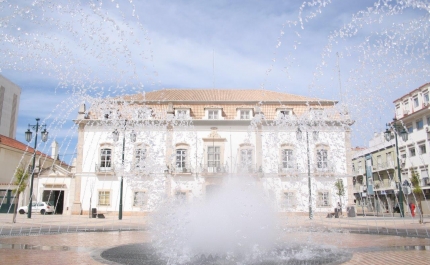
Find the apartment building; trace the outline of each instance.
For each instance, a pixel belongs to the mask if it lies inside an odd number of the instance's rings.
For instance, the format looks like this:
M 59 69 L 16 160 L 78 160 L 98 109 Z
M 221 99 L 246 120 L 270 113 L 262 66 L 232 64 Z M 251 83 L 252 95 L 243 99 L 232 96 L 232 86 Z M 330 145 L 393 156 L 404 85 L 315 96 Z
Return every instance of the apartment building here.
M 430 157 L 429 153 L 430 149 L 429 143 L 430 139 L 430 103 L 429 99 L 430 87 L 430 83 L 426 83 L 418 88 L 413 90 L 394 101 L 395 107 L 395 115 L 396 119 L 395 123 L 404 127 L 408 133 L 408 137 L 407 141 L 399 140 L 399 152 L 403 185 L 409 186 L 411 177 L 413 172 L 418 173 L 425 198 L 430 200 L 430 188 L 429 171 Z M 411 193 L 405 198 L 410 202 L 416 202 L 415 194 Z M 430 205 L 423 206 L 425 212 L 430 213 Z

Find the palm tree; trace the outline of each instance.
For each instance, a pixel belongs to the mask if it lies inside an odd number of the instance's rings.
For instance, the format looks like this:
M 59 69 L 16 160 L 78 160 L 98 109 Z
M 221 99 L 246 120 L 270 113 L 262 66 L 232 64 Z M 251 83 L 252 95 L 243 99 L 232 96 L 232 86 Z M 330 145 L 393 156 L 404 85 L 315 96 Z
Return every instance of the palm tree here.
M 27 171 L 25 170 L 23 165 L 21 164 L 17 169 L 15 174 L 15 178 L 13 184 L 17 186 L 18 186 L 14 191 L 16 195 L 15 198 L 13 221 L 13 223 L 16 223 L 16 218 L 18 206 L 19 198 L 20 193 L 24 192 L 27 186 L 27 182 L 29 175 Z
M 420 219 L 419 218 L 419 223 L 423 224 L 424 223 L 423 219 L 422 204 L 423 195 L 423 191 L 420 185 L 420 178 L 417 172 L 413 169 L 411 169 L 411 178 L 410 180 L 413 188 L 412 191 L 418 201 L 418 206 L 417 206 Z

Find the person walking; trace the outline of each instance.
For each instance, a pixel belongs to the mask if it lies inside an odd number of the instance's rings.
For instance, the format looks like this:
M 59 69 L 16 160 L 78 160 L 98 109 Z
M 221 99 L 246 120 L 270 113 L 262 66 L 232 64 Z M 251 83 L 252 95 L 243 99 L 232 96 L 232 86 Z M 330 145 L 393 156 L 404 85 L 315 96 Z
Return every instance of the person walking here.
M 410 203 L 410 208 L 411 214 L 414 219 L 415 216 L 415 209 L 416 207 L 414 203 Z

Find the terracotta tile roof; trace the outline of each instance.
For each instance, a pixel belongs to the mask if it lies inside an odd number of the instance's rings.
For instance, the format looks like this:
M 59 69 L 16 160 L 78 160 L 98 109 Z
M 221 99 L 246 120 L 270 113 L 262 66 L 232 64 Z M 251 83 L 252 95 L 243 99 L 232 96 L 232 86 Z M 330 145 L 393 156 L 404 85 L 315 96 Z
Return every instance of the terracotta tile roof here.
M 34 151 L 34 149 L 26 144 L 25 144 L 14 139 L 3 135 L 0 135 L 0 146 L 3 145 L 22 151 L 27 153 L 32 154 Z M 39 151 L 37 151 L 37 155 L 44 157 L 51 158 L 52 160 L 52 157 L 46 154 Z M 68 165 L 67 164 L 61 161 L 57 160 L 58 161 L 62 164 L 64 165 Z
M 325 102 L 330 101 L 332 105 L 334 101 L 308 97 L 297 95 L 267 90 L 225 89 L 164 89 L 140 94 L 123 96 L 123 100 L 150 101 L 161 101 L 184 102 L 233 102 L 231 101 L 240 102 L 297 102 L 320 101 Z

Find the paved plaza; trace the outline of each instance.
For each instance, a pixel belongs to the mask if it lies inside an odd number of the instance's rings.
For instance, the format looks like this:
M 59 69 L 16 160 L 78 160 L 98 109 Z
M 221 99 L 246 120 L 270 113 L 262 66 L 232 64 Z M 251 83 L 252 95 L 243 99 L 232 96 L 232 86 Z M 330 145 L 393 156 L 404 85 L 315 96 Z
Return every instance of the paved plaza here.
M 125 216 L 121 221 L 115 216 L 108 216 L 104 219 L 94 219 L 87 216 L 34 215 L 29 219 L 19 214 L 16 224 L 11 223 L 12 215 L 5 214 L 0 216 L 0 255 L 2 264 L 115 264 L 99 258 L 101 251 L 115 246 L 146 242 L 150 241 L 151 237 L 150 232 L 145 228 L 146 216 Z M 284 217 L 280 217 L 280 222 L 285 228 L 283 237 L 287 240 L 302 243 L 332 246 L 352 252 L 352 259 L 342 264 L 429 264 L 430 256 L 430 240 L 428 234 L 430 227 L 430 218 L 426 224 L 418 224 L 418 220 L 410 218 L 382 217 L 329 218 L 315 217 L 312 221 L 305 217 Z

